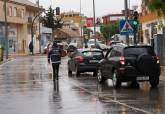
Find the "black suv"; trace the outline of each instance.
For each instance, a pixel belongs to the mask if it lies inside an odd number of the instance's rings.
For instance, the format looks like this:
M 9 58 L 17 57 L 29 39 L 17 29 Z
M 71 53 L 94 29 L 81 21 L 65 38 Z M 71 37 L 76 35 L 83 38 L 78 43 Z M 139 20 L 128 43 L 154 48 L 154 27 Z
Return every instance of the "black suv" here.
M 112 46 L 112 48 L 108 50 L 104 58 L 99 63 L 98 67 L 97 78 L 100 83 L 102 83 L 108 78 L 112 79 L 113 85 L 115 87 L 121 87 L 121 83 L 123 82 L 127 82 L 131 81 L 133 83 L 137 83 L 138 85 L 137 81 L 149 81 L 152 87 L 157 87 L 158 83 L 159 85 L 160 67 L 159 58 L 156 56 L 152 47 L 147 45 L 142 45 L 130 46 L 122 44 L 119 44 Z

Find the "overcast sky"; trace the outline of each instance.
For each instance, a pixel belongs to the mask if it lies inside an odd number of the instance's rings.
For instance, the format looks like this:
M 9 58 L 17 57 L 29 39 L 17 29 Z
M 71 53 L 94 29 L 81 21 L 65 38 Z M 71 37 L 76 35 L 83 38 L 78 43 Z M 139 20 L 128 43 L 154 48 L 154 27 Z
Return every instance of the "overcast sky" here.
M 40 0 L 40 4 L 45 8 L 47 9 L 51 4 L 53 8 L 58 7 L 62 8 L 61 9 L 61 12 L 65 12 L 72 11 L 72 10 L 78 12 L 80 11 L 80 1 L 81 1 L 81 12 L 85 15 L 89 17 L 91 16 L 92 18 L 93 14 L 93 0 L 45 0 Z M 100 17 L 104 15 L 106 15 L 112 13 L 120 13 L 124 8 L 124 1 L 126 0 L 95 0 L 95 11 L 96 17 Z M 140 5 L 141 1 L 142 0 L 128 0 L 128 6 L 131 8 L 136 5 Z M 31 0 L 29 1 L 36 2 L 36 0 L 35 0 Z

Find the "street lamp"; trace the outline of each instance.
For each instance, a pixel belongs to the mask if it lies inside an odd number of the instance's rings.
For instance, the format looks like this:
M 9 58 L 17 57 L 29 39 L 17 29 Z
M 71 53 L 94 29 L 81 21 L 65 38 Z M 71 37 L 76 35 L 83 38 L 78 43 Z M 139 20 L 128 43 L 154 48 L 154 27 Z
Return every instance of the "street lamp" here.
M 125 20 L 127 23 L 128 19 L 128 0 L 125 0 L 124 4 L 125 2 Z M 127 33 L 126 36 L 126 42 L 129 46 L 129 33 Z M 126 29 L 128 29 L 127 27 Z
M 41 37 L 40 33 L 41 35 L 40 30 L 41 30 L 40 27 L 40 16 L 39 19 L 39 26 L 38 30 L 39 28 L 39 33 L 38 37 L 39 41 L 39 51 L 41 55 Z M 39 12 L 38 10 L 39 13 L 40 11 L 40 5 L 39 7 L 40 3 L 39 2 L 41 1 L 38 0 L 37 3 Z
M 83 40 L 82 37 L 83 39 L 82 35 L 83 37 L 82 32 L 83 34 L 82 27 L 82 21 L 81 8 L 81 0 L 80 1 L 80 35 L 82 47 L 84 42 Z
M 94 29 L 94 33 L 95 45 L 96 47 L 96 30 L 95 17 L 95 0 L 93 0 L 93 21 Z

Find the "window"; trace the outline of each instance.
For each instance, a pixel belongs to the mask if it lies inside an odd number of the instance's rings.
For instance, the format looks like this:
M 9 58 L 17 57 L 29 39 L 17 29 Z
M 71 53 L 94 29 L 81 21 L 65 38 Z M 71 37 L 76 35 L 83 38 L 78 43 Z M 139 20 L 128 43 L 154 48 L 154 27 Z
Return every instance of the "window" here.
M 8 10 L 8 16 L 12 16 L 12 7 L 10 6 Z
M 21 12 L 21 18 L 24 18 L 24 9 L 22 9 Z
M 0 26 L 0 34 L 3 34 L 3 29 L 1 23 Z
M 17 9 L 18 8 L 14 7 L 13 17 L 14 15 L 16 18 L 17 14 Z

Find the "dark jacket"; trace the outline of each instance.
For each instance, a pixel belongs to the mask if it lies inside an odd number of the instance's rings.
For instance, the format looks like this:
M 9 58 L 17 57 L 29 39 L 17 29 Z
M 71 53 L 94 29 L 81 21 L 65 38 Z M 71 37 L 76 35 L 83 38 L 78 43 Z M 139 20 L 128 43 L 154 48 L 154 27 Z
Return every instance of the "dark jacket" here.
M 30 52 L 33 52 L 33 46 L 32 42 L 30 42 L 29 47 Z
M 49 51 L 48 56 L 48 61 L 50 64 L 50 59 L 52 64 L 53 63 L 60 64 L 61 62 L 61 50 L 58 46 L 56 47 L 51 47 L 53 48 Z

